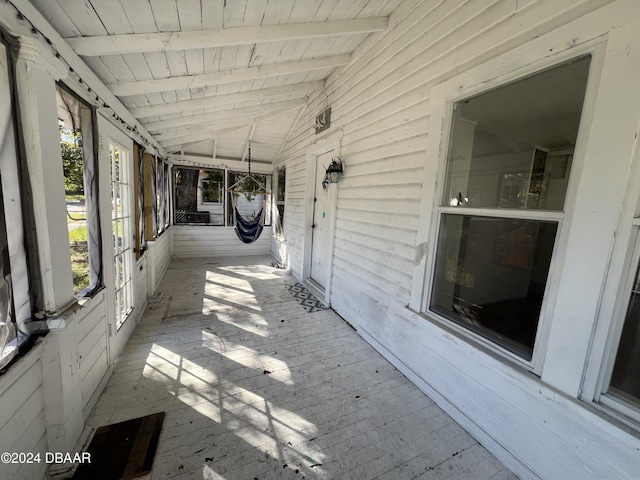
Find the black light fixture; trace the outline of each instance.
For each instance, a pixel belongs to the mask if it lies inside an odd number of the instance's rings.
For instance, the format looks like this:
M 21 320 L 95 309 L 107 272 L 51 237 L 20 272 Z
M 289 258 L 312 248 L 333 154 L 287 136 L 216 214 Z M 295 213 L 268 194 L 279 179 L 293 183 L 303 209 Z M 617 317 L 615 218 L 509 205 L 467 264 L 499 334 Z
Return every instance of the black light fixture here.
M 343 172 L 343 165 L 339 156 L 333 157 L 329 166 L 326 171 L 326 175 L 330 183 L 338 183 L 339 180 Z

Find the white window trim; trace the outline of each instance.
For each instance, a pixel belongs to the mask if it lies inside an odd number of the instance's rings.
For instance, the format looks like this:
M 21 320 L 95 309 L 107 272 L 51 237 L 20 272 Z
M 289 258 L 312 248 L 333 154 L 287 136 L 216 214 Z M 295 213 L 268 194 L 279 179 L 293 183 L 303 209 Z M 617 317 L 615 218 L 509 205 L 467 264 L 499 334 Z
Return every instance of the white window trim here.
M 136 261 L 133 252 L 132 238 L 133 222 L 131 211 L 133 193 L 132 176 L 132 153 L 131 149 L 126 147 L 126 143 L 119 140 L 107 134 L 107 143 L 106 147 L 109 151 L 109 156 L 112 144 L 116 149 L 127 153 L 127 159 L 125 163 L 120 157 L 120 177 L 117 183 L 121 185 L 124 196 L 120 198 L 122 207 L 122 216 L 117 216 L 113 219 L 113 214 L 108 217 L 111 223 L 110 235 L 113 233 L 113 220 L 123 220 L 123 228 L 124 226 L 123 238 L 128 242 L 126 248 L 118 251 L 113 247 L 111 248 L 110 257 L 111 262 L 115 262 L 115 257 L 119 255 L 123 257 L 125 273 L 129 269 L 129 278 L 122 287 L 115 286 L 114 291 L 115 296 L 118 289 L 123 290 L 125 294 L 125 313 L 120 319 L 116 311 L 115 319 L 116 331 L 121 329 L 129 318 L 134 308 L 134 303 L 135 265 Z M 112 176 L 112 165 L 110 165 L 109 174 L 110 195 L 113 202 L 113 188 L 114 180 Z M 111 283 L 115 285 L 115 281 Z
M 568 224 L 573 211 L 587 142 L 586 133 L 593 117 L 596 95 L 605 55 L 606 38 L 599 37 L 586 41 L 579 46 L 569 47 L 567 42 L 564 49 L 550 55 L 544 38 L 537 39 L 511 52 L 504 54 L 444 82 L 432 88 L 427 112 L 430 117 L 427 157 L 438 161 L 427 162 L 424 172 L 418 230 L 416 238 L 416 264 L 413 274 L 410 300 L 408 308 L 428 320 L 491 352 L 536 374 L 541 376 L 550 330 L 550 320 L 555 306 L 557 288 L 560 281 L 563 260 L 568 241 Z M 496 209 L 465 209 L 441 206 L 453 116 L 453 105 L 457 102 L 505 85 L 587 54 L 592 55 L 581 120 L 565 202 L 564 210 L 559 212 L 505 210 L 503 215 L 496 215 Z M 454 212 L 460 214 L 522 218 L 557 221 L 558 227 L 544 296 L 531 361 L 527 360 L 511 352 L 489 339 L 429 310 L 428 306 L 433 280 L 441 214 Z M 530 62 L 523 62 L 521 58 L 531 58 Z
M 603 300 L 595 330 L 589 359 L 580 396 L 582 400 L 594 403 L 597 408 L 601 408 L 614 416 L 619 420 L 636 428 L 640 427 L 640 408 L 632 405 L 614 395 L 607 394 L 621 335 L 625 320 L 635 276 L 640 260 L 640 137 L 636 142 L 628 184 L 626 189 L 628 198 L 638 200 L 625 202 L 617 231 L 619 246 L 614 249 L 603 295 Z M 628 220 L 631 215 L 633 220 Z

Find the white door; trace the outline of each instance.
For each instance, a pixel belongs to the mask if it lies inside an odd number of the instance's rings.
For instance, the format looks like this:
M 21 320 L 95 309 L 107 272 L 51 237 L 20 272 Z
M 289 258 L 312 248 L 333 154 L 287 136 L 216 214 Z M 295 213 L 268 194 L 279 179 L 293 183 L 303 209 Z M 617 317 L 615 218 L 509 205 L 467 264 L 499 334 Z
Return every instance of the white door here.
M 326 288 L 330 270 L 330 245 L 331 240 L 330 234 L 334 209 L 335 195 L 331 195 L 331 188 L 335 189 L 337 185 L 326 185 L 327 188 L 323 187 L 323 182 L 325 178 L 326 169 L 329 165 L 334 154 L 334 150 L 315 156 L 315 174 L 313 196 L 313 206 L 310 263 L 309 277 L 322 291 Z
M 132 143 L 130 139 L 108 122 L 104 121 L 100 123 L 101 131 L 101 165 L 109 166 L 109 170 L 103 170 L 108 179 L 109 191 L 104 194 L 106 198 L 104 204 L 108 205 L 106 218 L 102 218 L 104 255 L 107 260 L 105 264 L 105 285 L 107 286 L 109 355 L 111 361 L 120 354 L 135 325 L 130 317 L 134 307 L 134 293 L 133 288 L 134 264 L 133 241 L 134 233 L 133 216 L 133 186 Z

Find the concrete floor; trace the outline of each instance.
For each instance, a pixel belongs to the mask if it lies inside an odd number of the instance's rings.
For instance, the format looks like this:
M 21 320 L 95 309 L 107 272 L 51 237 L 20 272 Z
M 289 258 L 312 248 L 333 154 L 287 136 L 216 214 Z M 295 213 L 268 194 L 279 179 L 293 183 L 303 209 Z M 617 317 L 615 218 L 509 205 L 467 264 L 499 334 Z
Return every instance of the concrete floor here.
M 204 258 L 172 261 L 160 288 L 162 299 L 150 305 L 114 368 L 114 373 L 89 420 L 89 425 L 100 426 L 164 410 L 166 414 L 150 478 L 250 480 L 255 479 L 482 479 L 503 480 L 517 478 L 371 347 L 332 310 L 307 313 L 282 285 L 296 281 L 284 271 L 273 268 L 268 256 L 227 259 Z

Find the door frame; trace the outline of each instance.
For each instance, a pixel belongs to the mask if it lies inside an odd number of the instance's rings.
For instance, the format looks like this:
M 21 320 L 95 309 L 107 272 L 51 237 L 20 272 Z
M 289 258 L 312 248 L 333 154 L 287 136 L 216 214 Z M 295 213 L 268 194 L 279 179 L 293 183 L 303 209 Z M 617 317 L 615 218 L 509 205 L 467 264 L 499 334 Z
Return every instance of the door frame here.
M 127 318 L 118 329 L 115 314 L 115 296 L 113 264 L 114 248 L 113 250 L 111 203 L 111 176 L 109 156 L 109 141 L 128 151 L 129 156 L 128 169 L 129 180 L 133 178 L 133 140 L 108 118 L 102 115 L 98 115 L 99 146 L 99 161 L 101 166 L 109 165 L 109 169 L 105 169 L 100 178 L 100 201 L 101 211 L 108 213 L 101 216 L 102 242 L 103 246 L 104 282 L 106 289 L 106 312 L 105 325 L 107 337 L 107 346 L 108 364 L 112 365 L 114 360 L 119 356 L 136 324 L 133 320 L 137 306 L 135 302 L 136 296 L 134 291 L 136 275 L 136 261 L 133 252 L 133 245 L 130 250 L 131 274 L 132 289 L 131 294 L 132 309 Z M 129 214 L 129 232 L 136 231 L 133 222 L 134 215 Z M 133 184 L 130 180 L 128 192 L 130 202 L 134 197 Z
M 329 222 L 328 257 L 328 269 L 326 283 L 323 291 L 311 278 L 311 265 L 313 230 L 311 226 L 313 222 L 314 208 L 314 190 L 316 170 L 316 157 L 334 151 L 334 156 L 341 156 L 342 132 L 338 132 L 316 142 L 306 149 L 306 199 L 303 253 L 302 283 L 321 301 L 326 305 L 330 306 L 333 271 L 333 260 L 338 192 L 339 183 L 331 184 L 328 191 L 330 206 L 328 213 L 330 217 Z

